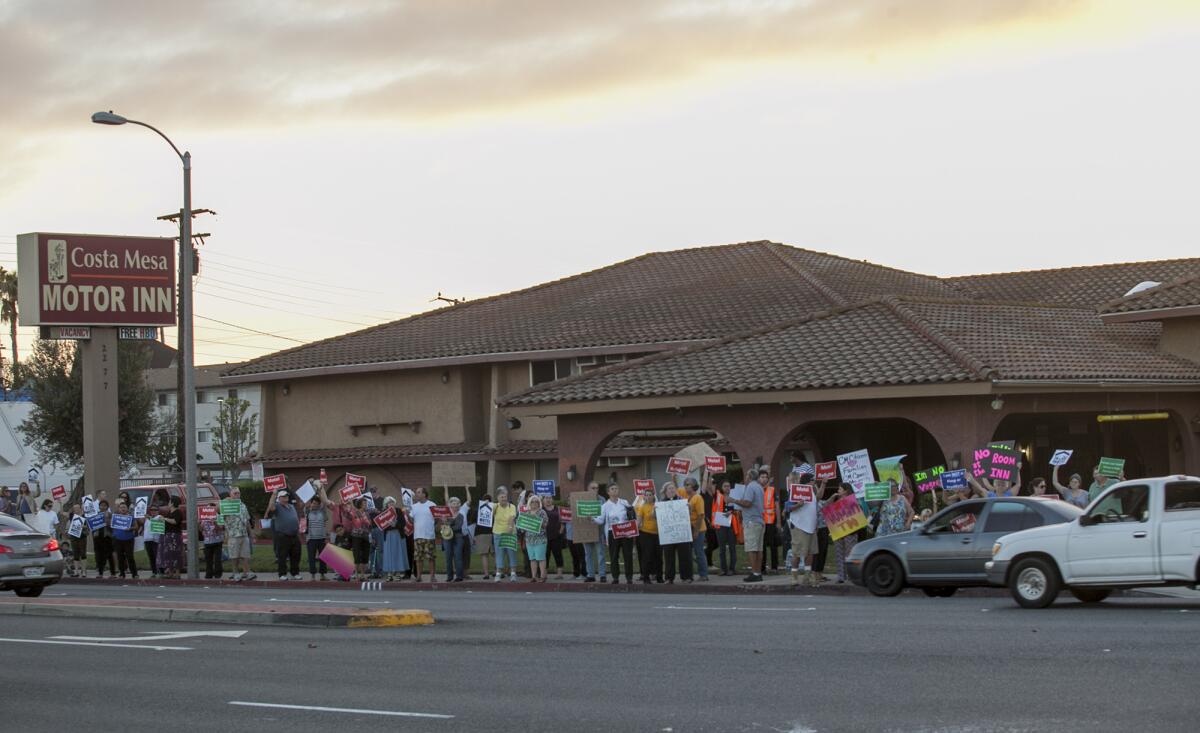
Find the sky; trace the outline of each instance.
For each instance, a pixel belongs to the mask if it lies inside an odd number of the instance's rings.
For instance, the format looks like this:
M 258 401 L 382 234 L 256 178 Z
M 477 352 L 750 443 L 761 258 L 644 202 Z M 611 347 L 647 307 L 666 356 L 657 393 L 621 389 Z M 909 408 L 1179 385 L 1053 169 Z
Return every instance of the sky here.
M 233 362 L 435 308 L 437 295 L 470 299 L 518 289 L 655 251 L 766 239 L 937 276 L 1200 256 L 1200 189 L 1195 184 L 1200 124 L 1200 2 L 1058 0 L 699 0 L 326 2 L 315 0 L 211 2 L 0 0 L 0 266 L 15 268 L 15 235 L 35 231 L 172 236 L 177 230 L 155 218 L 181 208 L 181 165 L 166 143 L 145 128 L 91 125 L 90 113 L 106 109 L 152 124 L 193 155 L 193 206 L 218 212 L 197 218 L 193 231 L 206 233 L 196 297 L 197 363 Z M 37 329 L 23 328 L 20 347 L 27 354 Z

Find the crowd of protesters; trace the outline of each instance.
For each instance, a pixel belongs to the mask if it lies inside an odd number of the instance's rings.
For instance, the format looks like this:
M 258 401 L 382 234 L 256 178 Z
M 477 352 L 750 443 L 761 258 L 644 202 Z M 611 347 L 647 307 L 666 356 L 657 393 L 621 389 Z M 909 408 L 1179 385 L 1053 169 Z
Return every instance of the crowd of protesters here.
M 401 488 L 398 496 L 381 497 L 375 485 L 351 501 L 332 501 L 320 480 L 310 479 L 312 497 L 304 502 L 291 490 L 271 492 L 263 518 L 268 521 L 278 579 L 299 581 L 303 554 L 310 580 L 337 579 L 320 557 L 330 542 L 351 553 L 354 571 L 342 580 L 368 579 L 463 582 L 473 556 L 478 558 L 483 581 L 546 582 L 550 576 L 593 582 L 660 584 L 704 582 L 712 575 L 733 576 L 745 572 L 744 583 L 762 582 L 764 574 L 789 573 L 793 584 L 825 583 L 831 545 L 835 582 L 846 582 L 845 560 L 858 540 L 905 531 L 926 520 L 937 504 L 918 513 L 910 477 L 890 481 L 890 498 L 869 504 L 859 499 L 870 527 L 832 541 L 821 508 L 856 494 L 849 484 L 815 479 L 813 466 L 795 454 L 790 472 L 774 480 L 768 467 L 752 468 L 742 486 L 722 477 L 665 482 L 627 500 L 619 484 L 589 483 L 587 492 L 600 508 L 597 516 L 564 518 L 568 506 L 552 497 L 535 495 L 521 480 L 474 498 L 447 497 L 444 508 L 434 504 L 424 488 Z M 111 503 L 105 490 L 62 511 L 23 482 L 15 495 L 0 486 L 0 510 L 61 538 L 69 576 L 86 576 L 89 541 L 97 577 L 139 578 L 139 564 L 154 578 L 179 578 L 183 570 L 185 514 L 178 498 L 161 491 L 146 499 L 137 517 L 128 492 L 120 491 Z M 199 528 L 205 579 L 223 579 L 228 563 L 233 581 L 257 578 L 251 567 L 256 523 L 235 486 L 223 512 L 200 517 Z M 1023 492 L 1019 472 L 1011 483 L 967 476 L 966 488 L 940 493 L 943 506 L 972 498 L 1035 495 L 1053 496 L 1083 507 L 1115 480 L 1095 472 L 1087 490 L 1076 473 L 1063 485 L 1056 465 L 1050 481 L 1034 477 Z M 658 503 L 685 501 L 693 541 L 662 545 L 655 511 Z M 792 482 L 814 486 L 813 499 L 792 500 L 786 487 Z M 633 522 L 638 530 L 634 538 L 615 531 L 614 526 Z M 596 526 L 590 533 L 575 528 L 588 521 Z M 738 568 L 738 546 L 742 547 L 744 568 Z M 527 513 L 537 521 L 518 522 Z M 138 543 L 143 547 L 144 561 L 139 562 Z

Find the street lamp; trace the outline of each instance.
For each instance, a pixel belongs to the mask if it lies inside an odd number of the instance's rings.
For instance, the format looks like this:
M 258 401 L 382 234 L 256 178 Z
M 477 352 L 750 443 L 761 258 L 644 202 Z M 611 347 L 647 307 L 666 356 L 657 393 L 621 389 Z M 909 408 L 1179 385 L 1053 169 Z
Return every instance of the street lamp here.
M 187 508 L 188 578 L 198 578 L 197 495 L 196 485 L 197 473 L 195 422 L 195 389 L 192 311 L 192 277 L 193 263 L 191 247 L 191 152 L 183 152 L 161 131 L 149 124 L 124 117 L 110 111 L 92 114 L 92 123 L 107 125 L 133 124 L 150 129 L 166 141 L 183 163 L 183 207 L 180 218 L 179 258 L 180 262 L 179 320 L 180 338 L 180 367 L 183 371 L 183 392 L 181 398 L 184 421 L 185 495 Z

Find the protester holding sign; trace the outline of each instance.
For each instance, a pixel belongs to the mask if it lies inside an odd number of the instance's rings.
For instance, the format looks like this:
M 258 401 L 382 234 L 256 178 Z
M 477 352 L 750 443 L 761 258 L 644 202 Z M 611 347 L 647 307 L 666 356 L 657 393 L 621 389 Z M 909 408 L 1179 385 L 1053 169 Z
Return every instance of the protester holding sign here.
M 680 577 L 684 584 L 693 583 L 692 555 L 690 534 L 690 510 L 673 483 L 667 483 L 663 487 L 659 506 L 665 505 L 670 510 L 658 523 L 659 535 L 658 539 L 662 554 L 662 566 L 668 584 L 674 584 L 677 563 Z M 674 543 L 672 533 L 687 537 L 687 541 Z M 670 519 L 671 512 L 680 517 L 680 522 L 672 523 Z M 680 526 L 680 531 L 673 533 L 669 530 L 674 526 Z M 687 518 L 686 522 L 681 520 Z
M 428 498 L 425 488 L 419 487 L 415 491 L 411 514 L 414 530 L 414 557 L 412 558 L 415 581 L 421 582 L 425 569 L 429 569 L 431 581 L 436 582 L 436 559 L 434 548 L 436 529 L 435 522 L 431 509 L 433 504 Z
M 764 486 L 769 485 L 769 470 L 765 467 L 760 467 L 755 474 L 755 479 L 748 484 L 742 498 L 730 498 L 729 500 L 740 508 L 741 519 L 743 523 L 744 543 L 751 568 L 751 573 L 744 578 L 744 582 L 762 582 L 762 553 L 765 530 L 763 515 Z
M 129 512 L 129 507 L 127 503 L 119 501 L 114 514 L 110 517 L 110 526 L 112 530 L 113 543 L 120 577 L 124 579 L 128 571 L 133 579 L 138 577 L 136 562 L 134 555 L 134 541 L 137 536 L 137 524 Z
M 1089 501 L 1096 499 L 1102 493 L 1108 489 L 1111 484 L 1125 480 L 1123 469 L 1118 472 L 1114 475 L 1101 471 L 1102 466 L 1098 465 L 1093 471 L 1093 481 L 1088 490 Z
M 72 558 L 68 568 L 68 575 L 72 577 L 86 577 L 87 541 L 87 527 L 81 503 L 77 503 L 72 508 L 67 522 Z
M 383 528 L 383 548 L 382 569 L 388 582 L 396 580 L 396 576 L 410 570 L 411 566 L 407 553 L 407 546 L 405 541 L 406 529 L 410 524 L 406 510 L 402 505 L 398 506 L 395 497 L 390 496 L 383 499 L 383 513 L 387 514 L 389 509 L 393 510 L 395 520 Z M 376 517 L 376 525 L 381 521 L 380 517 Z
M 641 582 L 647 584 L 652 582 L 663 583 L 662 556 L 655 513 L 656 498 L 653 492 L 638 498 L 643 501 L 639 504 L 635 502 L 634 508 L 638 531 L 636 540 Z M 667 482 L 664 486 L 664 491 L 674 491 L 674 485 Z
M 792 561 L 789 568 L 792 586 L 800 585 L 802 570 L 805 583 L 809 585 L 819 585 L 811 570 L 811 556 L 815 547 L 818 507 L 814 489 L 812 493 L 800 491 L 794 493 L 784 505 L 783 512 L 789 528 L 792 552 Z M 808 486 L 812 478 L 812 474 L 803 474 L 799 477 L 802 486 Z
M 465 570 L 462 558 L 462 547 L 465 540 L 464 519 L 460 511 L 462 502 L 456 497 L 449 497 L 448 506 L 452 513 L 451 518 L 441 520 L 442 547 L 446 558 L 446 582 L 463 582 Z
M 92 539 L 98 577 L 103 577 L 106 566 L 109 570 L 109 578 L 116 577 L 117 569 L 114 559 L 112 539 L 112 531 L 109 524 L 110 509 L 107 500 L 101 500 L 98 504 L 98 513 L 105 518 L 99 526 L 92 529 Z
M 231 579 L 235 581 L 255 579 L 256 575 L 251 570 L 250 563 L 253 549 L 250 534 L 252 526 L 251 517 L 247 508 L 241 500 L 240 489 L 235 486 L 231 490 L 228 498 L 221 501 L 220 510 L 225 523 L 225 550 L 232 564 L 233 575 Z
M 473 545 L 475 553 L 479 555 L 483 572 L 483 580 L 491 579 L 489 560 L 495 553 L 493 539 L 494 508 L 491 495 L 485 493 L 473 510 L 474 528 Z
M 526 510 L 518 521 L 518 532 L 523 536 L 531 567 L 530 582 L 547 582 L 547 550 L 548 544 L 547 533 L 548 516 L 543 507 L 543 497 L 535 494 L 529 494 L 527 501 Z M 534 522 L 529 520 L 537 520 L 538 529 L 532 529 Z
M 690 477 L 684 481 L 684 488 L 687 498 L 692 535 L 691 549 L 695 566 L 700 581 L 709 581 L 706 552 L 707 534 L 708 527 L 706 519 L 708 515 L 703 498 L 699 492 L 699 484 L 695 479 Z
M 498 582 L 504 577 L 505 568 L 509 568 L 511 581 L 516 581 L 516 530 L 515 525 L 517 512 L 515 506 L 510 503 L 508 490 L 502 486 L 497 488 L 497 503 L 493 510 L 493 540 L 496 550 L 496 573 L 493 581 Z
M 720 576 L 732 576 L 736 571 L 736 561 L 737 539 L 734 524 L 738 520 L 732 515 L 731 508 L 727 506 L 732 488 L 732 483 L 727 480 L 722 482 L 719 490 L 714 496 L 711 518 L 717 534 L 719 564 L 721 571 Z
M 846 571 L 846 560 L 858 541 L 858 532 L 850 532 L 834 540 L 835 562 L 837 577 L 837 583 L 844 583 L 848 577 Z M 838 487 L 830 503 L 831 505 L 851 497 L 857 503 L 858 501 L 854 488 L 850 483 L 842 482 Z M 853 512 L 853 516 L 860 516 L 861 506 Z M 827 522 L 836 522 L 836 519 L 827 518 Z M 859 519 L 860 523 L 866 519 Z M 831 533 L 831 537 L 836 535 Z
M 311 580 L 317 580 L 319 571 L 319 579 L 325 582 L 328 569 L 326 563 L 320 559 L 320 554 L 328 543 L 331 516 L 327 492 L 323 483 L 309 480 L 305 485 L 313 492 L 311 498 L 304 504 L 304 514 L 306 522 L 305 542 Z
M 199 520 L 200 533 L 204 548 L 205 579 L 220 579 L 223 575 L 223 546 L 225 538 L 224 525 L 218 524 L 216 515 Z
M 1082 488 L 1082 478 L 1077 472 L 1071 475 L 1067 486 L 1063 486 L 1059 481 L 1059 471 L 1060 465 L 1054 465 L 1052 472 L 1052 482 L 1054 487 L 1064 500 L 1080 508 L 1085 508 L 1090 502 L 1089 492 Z
M 183 565 L 183 542 L 182 535 L 184 520 L 183 513 L 180 509 L 180 500 L 178 496 L 172 496 L 166 505 L 159 507 L 159 517 L 163 523 L 163 529 L 158 548 L 158 557 L 157 561 L 160 577 L 178 579 Z
M 360 496 L 352 501 L 348 507 L 343 507 L 342 514 L 342 524 L 347 528 L 351 541 L 351 547 L 355 571 L 353 579 L 361 581 L 367 579 L 367 571 L 371 553 L 370 534 L 373 526 L 368 515 L 367 509 L 368 499 Z
M 564 527 L 559 508 L 555 505 L 553 497 L 543 497 L 542 508 L 547 516 L 546 532 L 547 538 L 547 557 L 546 566 L 547 570 L 552 559 L 556 569 L 556 579 L 562 579 L 563 561 L 563 550 L 566 544 Z
M 286 490 L 280 489 L 271 493 L 263 518 L 270 518 L 274 544 L 274 552 L 280 581 L 289 580 L 289 569 L 291 580 L 299 580 L 300 547 L 299 532 L 299 515 L 290 493 Z
M 602 506 L 600 515 L 592 520 L 604 528 L 604 535 L 607 540 L 607 548 L 611 561 L 612 584 L 618 584 L 620 572 L 620 559 L 624 560 L 626 583 L 632 585 L 633 569 L 632 565 L 633 541 L 632 537 L 616 537 L 613 532 L 613 525 L 631 520 L 632 508 L 627 501 L 620 498 L 620 488 L 614 484 L 609 486 L 607 492 L 608 498 Z
M 586 571 L 585 582 L 595 582 L 598 574 L 600 582 L 605 582 L 607 573 L 606 554 L 606 535 L 600 534 L 597 541 L 583 543 Z M 593 481 L 588 484 L 587 491 L 592 495 L 592 499 L 595 503 L 592 510 L 598 513 L 588 515 L 583 513 L 583 506 L 579 507 L 578 521 L 585 522 L 590 516 L 594 520 L 602 509 L 604 498 L 600 494 L 599 482 Z

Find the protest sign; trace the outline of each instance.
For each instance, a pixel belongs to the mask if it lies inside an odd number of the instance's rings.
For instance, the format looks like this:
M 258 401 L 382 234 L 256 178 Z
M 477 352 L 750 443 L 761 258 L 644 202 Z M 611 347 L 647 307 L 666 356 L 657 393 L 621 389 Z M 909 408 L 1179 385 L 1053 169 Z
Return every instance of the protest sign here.
M 515 534 L 496 534 L 498 547 L 514 550 L 518 550 L 519 545 L 517 538 Z
M 919 470 L 913 472 L 911 478 L 918 491 L 924 493 L 941 487 L 940 476 L 945 472 L 946 468 L 943 464 L 927 469 Z
M 959 469 L 957 470 L 944 472 L 939 478 L 940 483 L 942 488 L 947 491 L 954 491 L 966 488 L 968 484 L 966 478 L 966 469 Z
M 788 483 L 789 495 L 789 500 L 793 502 L 800 502 L 798 501 L 810 502 L 814 500 L 815 493 L 813 485 L 807 484 L 802 484 Z
M 705 467 L 708 472 L 712 474 L 718 474 L 725 473 L 727 469 L 727 462 L 724 456 L 719 455 L 717 456 L 705 456 Z
M 197 507 L 197 515 L 199 520 L 211 520 L 216 518 L 218 510 L 218 506 L 211 504 L 199 504 Z
M 140 497 L 135 501 L 133 509 L 133 516 L 137 519 L 143 519 L 146 515 L 148 507 L 148 497 Z
M 352 502 L 361 497 L 361 491 L 360 487 L 347 485 L 341 488 L 339 492 L 342 503 L 347 504 Z
M 337 546 L 332 542 L 328 542 L 317 557 L 344 580 L 348 580 L 355 571 L 355 565 L 352 551 Z
M 692 463 L 690 459 L 678 457 L 673 457 L 668 460 L 667 473 L 674 475 L 686 475 L 691 472 Z
M 75 538 L 78 538 L 82 536 L 84 524 L 84 518 L 75 515 L 71 520 L 68 531 L 68 535 Z
M 284 474 L 277 474 L 264 477 L 263 481 L 264 491 L 268 493 L 272 493 L 278 490 L 285 490 L 288 488 L 287 481 L 287 476 Z
M 555 480 L 533 480 L 533 489 L 535 494 L 539 496 L 546 496 L 553 497 L 556 492 Z
M 1101 475 L 1109 477 L 1118 478 L 1122 475 L 1125 462 L 1125 459 L 1101 457 L 1098 465 L 1097 472 Z
M 104 527 L 106 523 L 106 515 L 99 513 L 86 517 L 86 519 L 89 529 L 96 531 Z
M 83 497 L 82 502 L 82 506 L 85 518 L 97 514 L 99 511 L 98 503 L 92 496 L 88 495 Z
M 397 522 L 397 513 L 394 506 L 389 506 L 386 510 L 376 515 L 373 520 L 375 525 L 382 530 L 386 530 Z
M 649 479 L 636 479 L 634 482 L 635 495 L 640 496 L 644 496 L 653 495 L 655 490 L 655 484 L 653 480 Z
M 241 502 L 237 499 L 223 499 L 220 503 L 220 514 L 226 516 L 231 516 L 239 514 Z
M 690 516 L 688 502 L 680 500 L 660 501 L 655 504 L 655 515 L 658 528 L 659 540 L 660 545 L 667 545 L 691 542 L 692 538 Z
M 112 529 L 117 530 L 127 531 L 131 529 L 133 525 L 134 519 L 131 515 L 114 514 L 112 516 L 111 525 Z
M 728 509 L 731 509 L 736 511 L 740 509 L 739 505 L 730 503 L 740 501 L 752 501 L 747 484 L 735 484 L 730 491 L 728 497 L 729 501 L 726 505 Z
M 345 474 L 344 484 L 348 487 L 354 487 L 359 491 L 360 495 L 366 490 L 366 480 L 365 476 L 349 473 Z
M 716 527 L 728 527 L 732 526 L 732 517 L 730 514 L 723 512 L 716 512 L 713 516 L 713 525 Z
M 261 461 L 251 462 L 251 478 L 253 481 L 264 482 L 264 465 Z
M 895 480 L 898 485 L 903 484 L 903 468 L 901 464 L 907 454 L 874 460 L 879 482 L 885 482 L 889 480 Z
M 543 527 L 543 519 L 539 516 L 535 515 L 531 512 L 525 512 L 518 515 L 516 522 L 516 528 L 531 533 L 536 534 L 541 532 Z
M 953 533 L 970 533 L 974 530 L 976 523 L 976 515 L 973 513 L 966 513 L 952 520 L 950 524 Z
M 559 515 L 561 521 L 566 522 L 572 521 L 573 517 L 573 513 L 571 509 L 563 507 L 559 509 Z
M 306 481 L 295 491 L 296 495 L 301 501 L 306 503 L 313 499 L 316 493 L 311 481 Z
M 62 484 L 51 489 L 52 500 L 60 502 L 67 497 L 67 491 Z
M 840 539 L 867 526 L 867 519 L 857 499 L 853 496 L 848 496 L 821 508 L 832 540 Z
M 480 527 L 491 528 L 493 525 L 494 510 L 492 505 L 486 502 L 482 502 L 478 505 L 476 524 Z
M 262 518 L 260 521 L 260 525 L 261 529 L 266 530 L 271 529 L 273 524 L 271 518 Z
M 1056 449 L 1050 460 L 1049 465 L 1054 466 L 1062 466 L 1067 464 L 1073 454 L 1073 450 L 1067 449 Z
M 476 477 L 476 464 L 472 461 L 434 461 L 431 465 L 431 485 L 447 487 L 475 487 L 477 482 Z
M 599 516 L 601 512 L 601 502 L 598 500 L 579 500 L 574 503 L 574 508 L 578 516 L 586 518 Z M 589 492 L 588 496 L 592 496 Z
M 1015 481 L 1019 468 L 1019 451 L 1013 449 L 990 447 L 991 455 L 987 470 L 987 476 L 989 480 L 1011 482 Z
M 825 462 L 817 463 L 815 467 L 815 480 L 836 480 L 838 476 L 838 470 L 836 461 Z
M 447 506 L 435 505 L 430 505 L 429 510 L 431 514 L 435 519 L 444 520 L 450 519 L 454 516 L 452 510 Z
M 630 520 L 624 522 L 614 523 L 611 528 L 614 538 L 633 538 L 639 535 L 636 521 Z
M 865 484 L 874 480 L 874 475 L 868 452 L 865 448 L 854 452 L 837 456 L 837 463 L 842 480 L 854 487 L 856 495 L 862 495 Z
M 890 482 L 875 482 L 867 483 L 864 487 L 864 497 L 867 502 L 879 501 L 887 501 L 891 496 Z

